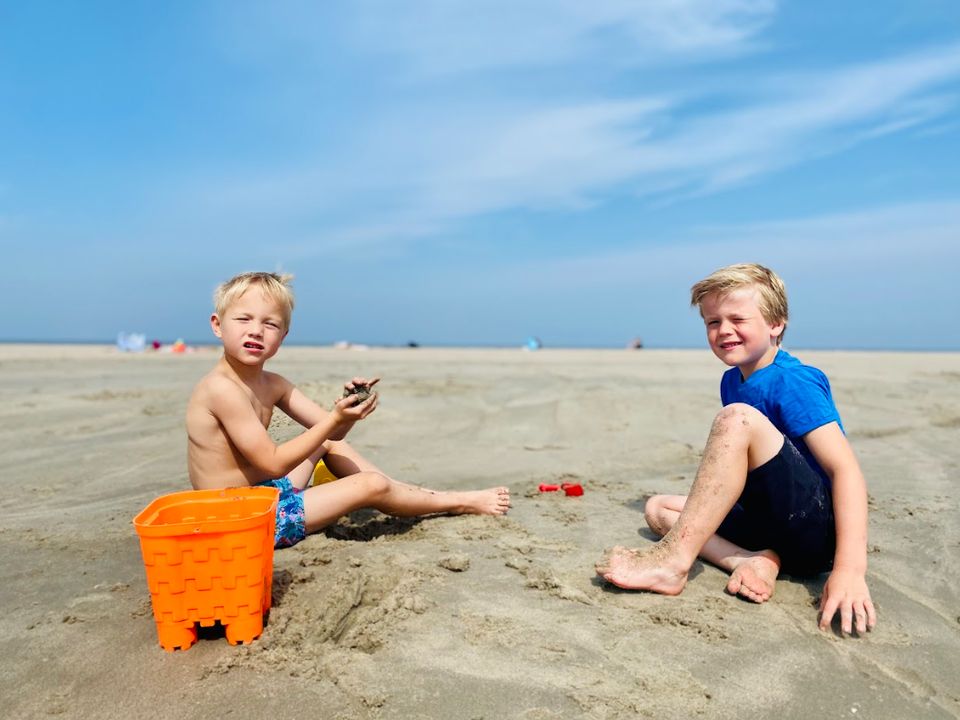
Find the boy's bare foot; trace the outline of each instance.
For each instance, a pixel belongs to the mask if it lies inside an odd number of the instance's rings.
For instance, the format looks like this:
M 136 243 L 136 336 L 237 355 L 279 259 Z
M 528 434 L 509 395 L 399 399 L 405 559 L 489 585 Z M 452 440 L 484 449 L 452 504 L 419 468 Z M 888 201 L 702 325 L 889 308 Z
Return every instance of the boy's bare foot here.
M 505 515 L 510 507 L 510 490 L 504 486 L 475 491 L 469 491 L 457 493 L 461 502 L 460 513 L 469 514 Z
M 677 595 L 682 591 L 686 583 L 689 568 L 683 568 L 670 561 L 657 546 L 645 552 L 620 546 L 616 546 L 606 554 L 604 558 L 596 564 L 596 572 L 608 582 L 625 589 L 646 590 L 668 595 Z
M 764 550 L 742 560 L 734 569 L 726 588 L 731 594 L 737 594 L 756 603 L 763 603 L 772 597 L 780 567 L 779 557 L 772 551 Z

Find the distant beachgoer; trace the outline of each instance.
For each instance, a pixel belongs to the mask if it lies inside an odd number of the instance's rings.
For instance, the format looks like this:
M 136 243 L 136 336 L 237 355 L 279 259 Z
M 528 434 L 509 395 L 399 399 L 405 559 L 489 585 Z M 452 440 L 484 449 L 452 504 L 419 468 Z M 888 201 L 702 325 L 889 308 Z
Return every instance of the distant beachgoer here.
M 142 352 L 146 346 L 146 342 L 145 335 L 138 333 L 119 332 L 117 337 L 116 346 L 118 350 L 125 352 Z
M 651 549 L 614 548 L 596 567 L 599 576 L 620 587 L 676 595 L 682 591 L 697 555 L 732 574 L 726 589 L 758 603 L 770 599 L 780 570 L 794 574 L 816 574 L 830 570 L 820 602 L 820 628 L 826 629 L 839 609 L 841 631 L 863 633 L 876 624 L 876 614 L 865 579 L 867 563 L 867 491 L 859 464 L 848 442 L 825 375 L 820 370 L 804 364 L 779 347 L 789 318 L 784 284 L 775 273 L 757 264 L 724 267 L 692 287 L 692 304 L 699 306 L 711 351 L 731 368 L 722 376 L 721 397 L 724 406 L 715 419 L 690 495 L 657 495 L 646 501 L 646 523 L 662 538 Z
M 356 377 L 344 384 L 344 396 L 336 401 L 331 412 L 325 411 L 283 377 L 263 370 L 264 363 L 276 354 L 288 332 L 294 301 L 289 277 L 272 273 L 243 273 L 218 286 L 214 298 L 215 310 L 210 319 L 212 329 L 223 345 L 223 355 L 215 367 L 196 385 L 186 410 L 189 479 L 196 490 L 263 485 L 279 488 L 275 546 L 290 546 L 349 512 L 367 506 L 388 514 L 405 517 L 433 513 L 503 515 L 510 507 L 509 490 L 502 486 L 479 491 L 441 492 L 402 483 L 385 474 L 343 440 L 352 427 L 376 410 L 379 395 L 371 389 L 380 379 Z M 296 437 L 279 445 L 266 433 L 275 407 L 308 429 Z M 307 487 L 320 459 L 339 480 Z

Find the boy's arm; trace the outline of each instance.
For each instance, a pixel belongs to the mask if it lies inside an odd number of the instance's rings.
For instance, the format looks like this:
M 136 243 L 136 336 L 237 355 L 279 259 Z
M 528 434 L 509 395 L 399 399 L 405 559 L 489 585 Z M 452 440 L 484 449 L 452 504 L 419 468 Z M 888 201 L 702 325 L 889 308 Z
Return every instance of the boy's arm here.
M 315 402 L 306 396 L 292 384 L 288 383 L 288 387 L 277 402 L 277 407 L 294 420 L 303 426 L 308 428 L 324 421 L 329 413 Z M 344 423 L 328 436 L 328 440 L 337 441 L 342 440 L 353 427 L 355 421 L 344 422 Z M 368 380 L 364 378 L 357 377 L 345 384 L 345 387 L 351 387 L 362 384 L 375 385 L 379 378 Z
M 820 607 L 821 612 L 820 629 L 830 627 L 834 615 L 839 609 L 842 632 L 851 633 L 854 626 L 862 634 L 876 625 L 876 614 L 865 579 L 867 563 L 867 498 L 866 485 L 858 462 L 848 441 L 836 422 L 831 422 L 806 434 L 803 439 L 818 462 L 831 479 L 836 529 L 836 549 L 833 569 L 825 585 Z
M 280 445 L 275 444 L 263 426 L 250 401 L 240 389 L 231 380 L 223 379 L 211 384 L 209 396 L 209 409 L 222 425 L 231 442 L 251 464 L 269 478 L 276 478 L 284 476 L 319 448 L 344 423 L 353 423 L 365 417 L 375 406 L 375 396 L 362 403 L 351 406 L 346 402 L 337 404 L 332 413 L 325 413 L 325 418 L 298 436 Z

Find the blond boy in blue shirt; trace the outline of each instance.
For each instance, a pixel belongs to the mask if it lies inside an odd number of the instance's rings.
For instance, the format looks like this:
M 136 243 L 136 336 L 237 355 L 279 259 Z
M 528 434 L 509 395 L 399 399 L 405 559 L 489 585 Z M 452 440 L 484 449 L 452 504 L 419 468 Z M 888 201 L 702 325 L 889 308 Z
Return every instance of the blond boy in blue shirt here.
M 620 587 L 675 595 L 683 591 L 691 565 L 698 556 L 731 573 L 726 590 L 758 603 L 771 598 L 780 569 L 798 575 L 830 571 L 821 599 L 819 625 L 825 630 L 839 611 L 841 631 L 863 633 L 875 626 L 876 614 L 865 579 L 867 560 L 867 492 L 862 472 L 843 431 L 826 376 L 817 369 L 803 364 L 779 347 L 789 318 L 784 282 L 770 270 L 755 263 L 722 268 L 692 287 L 691 302 L 700 309 L 711 351 L 730 367 L 721 383 L 722 409 L 714 421 L 690 495 L 658 495 L 649 499 L 644 510 L 647 523 L 662 539 L 651 548 L 629 549 L 618 545 L 597 564 L 598 575 Z

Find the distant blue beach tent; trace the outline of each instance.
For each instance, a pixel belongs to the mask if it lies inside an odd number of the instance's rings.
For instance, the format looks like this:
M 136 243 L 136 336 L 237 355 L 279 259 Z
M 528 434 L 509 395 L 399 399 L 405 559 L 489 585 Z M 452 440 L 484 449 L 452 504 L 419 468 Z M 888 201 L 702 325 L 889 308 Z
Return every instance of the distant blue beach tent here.
M 146 346 L 146 336 L 141 333 L 133 333 L 119 332 L 117 337 L 116 344 L 117 349 L 123 352 L 143 352 Z
M 523 349 L 531 351 L 535 351 L 541 349 L 542 343 L 539 338 L 534 336 L 527 337 L 527 339 L 523 347 Z

